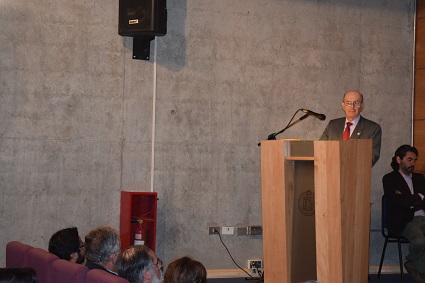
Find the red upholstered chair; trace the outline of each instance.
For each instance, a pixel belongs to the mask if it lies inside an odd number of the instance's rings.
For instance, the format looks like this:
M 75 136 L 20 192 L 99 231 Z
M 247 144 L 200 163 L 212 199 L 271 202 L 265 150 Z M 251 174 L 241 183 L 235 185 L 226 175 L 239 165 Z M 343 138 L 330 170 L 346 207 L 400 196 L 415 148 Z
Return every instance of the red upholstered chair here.
M 52 262 L 50 273 L 49 271 L 51 282 L 70 283 L 85 283 L 87 274 L 89 269 L 83 265 L 74 263 L 71 263 L 70 261 L 59 259 Z
M 36 270 L 37 283 L 57 283 L 51 279 L 50 275 L 51 271 L 53 262 L 59 259 L 56 255 L 50 253 L 43 249 L 39 248 L 34 248 L 28 251 L 28 265 Z
M 87 283 L 130 283 L 127 280 L 104 271 L 97 269 L 92 269 L 87 273 L 86 282 Z
M 9 268 L 19 268 L 26 267 L 28 266 L 27 259 L 27 255 L 29 251 L 29 250 L 33 249 L 33 247 L 19 242 L 17 241 L 10 241 L 6 246 L 6 267 Z

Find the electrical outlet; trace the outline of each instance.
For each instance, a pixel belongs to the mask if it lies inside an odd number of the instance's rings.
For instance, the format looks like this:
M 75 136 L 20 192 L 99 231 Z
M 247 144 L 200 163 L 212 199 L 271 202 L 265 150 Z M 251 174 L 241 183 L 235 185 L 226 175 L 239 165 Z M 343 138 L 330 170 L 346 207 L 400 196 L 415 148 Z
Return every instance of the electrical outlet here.
M 234 233 L 234 227 L 224 226 L 223 228 L 222 226 L 221 234 L 224 235 L 233 235 Z
M 248 230 L 247 228 L 249 227 L 244 226 L 246 227 L 237 227 L 236 230 L 236 235 L 239 236 L 244 235 L 248 235 Z
M 261 226 L 255 225 L 257 226 L 249 226 L 237 227 L 236 230 L 236 235 L 240 236 L 243 235 L 262 235 L 262 226 Z
M 251 271 L 253 273 L 258 273 L 258 269 L 262 269 L 263 268 L 262 265 L 262 260 L 248 260 L 248 267 Z
M 213 227 L 208 227 L 208 234 L 211 235 L 216 234 L 220 232 L 220 227 L 212 226 Z
M 246 234 L 251 235 L 262 235 L 262 226 L 248 226 L 248 233 Z

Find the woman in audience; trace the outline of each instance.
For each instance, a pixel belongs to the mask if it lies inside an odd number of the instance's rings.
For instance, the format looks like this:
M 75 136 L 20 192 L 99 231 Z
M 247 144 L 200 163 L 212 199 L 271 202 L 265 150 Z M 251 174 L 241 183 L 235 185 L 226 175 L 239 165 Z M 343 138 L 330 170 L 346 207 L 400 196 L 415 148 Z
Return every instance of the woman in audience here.
M 170 263 L 165 273 L 163 283 L 206 283 L 206 277 L 207 273 L 205 268 L 202 263 L 199 262 L 188 257 L 184 257 L 177 259 Z

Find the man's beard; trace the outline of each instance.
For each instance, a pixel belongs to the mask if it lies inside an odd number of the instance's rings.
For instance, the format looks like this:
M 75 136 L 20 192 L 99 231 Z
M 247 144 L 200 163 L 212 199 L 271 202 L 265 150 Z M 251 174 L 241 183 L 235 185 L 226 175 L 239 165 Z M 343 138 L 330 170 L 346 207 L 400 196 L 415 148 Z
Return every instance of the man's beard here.
M 401 164 L 400 169 L 400 170 L 406 174 L 409 174 L 413 172 L 414 170 L 414 166 L 407 166 L 403 164 Z
M 78 257 L 76 261 L 77 264 L 82 264 L 84 262 L 85 258 L 80 252 L 76 253 L 78 254 Z

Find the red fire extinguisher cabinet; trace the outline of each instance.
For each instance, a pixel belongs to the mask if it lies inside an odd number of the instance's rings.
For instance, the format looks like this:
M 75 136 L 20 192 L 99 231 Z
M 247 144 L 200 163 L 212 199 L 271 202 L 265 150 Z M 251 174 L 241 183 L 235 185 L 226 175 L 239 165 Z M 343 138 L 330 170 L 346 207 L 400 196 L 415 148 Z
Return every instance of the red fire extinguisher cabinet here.
M 136 192 L 122 191 L 121 194 L 120 221 L 120 228 L 121 248 L 125 249 L 133 244 L 136 230 L 139 226 L 139 222 L 136 220 L 143 219 L 142 227 L 144 232 L 143 239 L 148 247 L 155 251 L 156 247 L 156 234 L 157 212 L 157 192 Z

